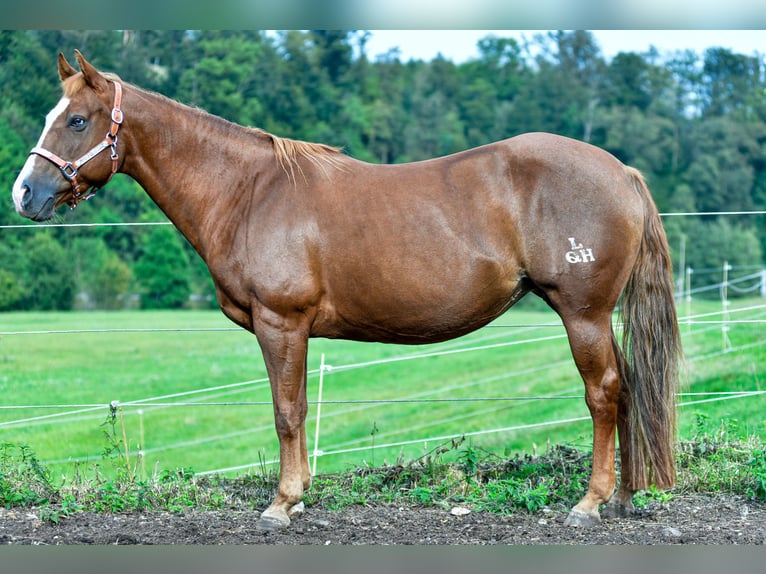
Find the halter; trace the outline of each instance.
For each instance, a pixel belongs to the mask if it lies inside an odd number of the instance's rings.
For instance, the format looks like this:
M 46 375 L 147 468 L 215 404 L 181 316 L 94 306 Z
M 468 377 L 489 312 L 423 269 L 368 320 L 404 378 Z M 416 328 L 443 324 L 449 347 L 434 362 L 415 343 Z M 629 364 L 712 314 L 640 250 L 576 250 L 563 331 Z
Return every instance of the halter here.
M 111 126 L 104 139 L 92 149 L 77 160 L 70 162 L 64 160 L 55 154 L 41 147 L 34 147 L 28 155 L 37 155 L 50 161 L 58 167 L 64 177 L 71 185 L 73 194 L 71 199 L 67 202 L 71 209 L 74 209 L 81 200 L 87 200 L 94 195 L 99 188 L 94 188 L 86 194 L 87 190 L 81 191 L 82 184 L 77 179 L 80 168 L 107 148 L 111 150 L 112 169 L 107 181 L 102 185 L 106 185 L 117 171 L 119 157 L 117 150 L 117 135 L 124 118 L 121 108 L 122 89 L 120 83 L 114 81 L 115 91 L 114 104 L 111 113 Z

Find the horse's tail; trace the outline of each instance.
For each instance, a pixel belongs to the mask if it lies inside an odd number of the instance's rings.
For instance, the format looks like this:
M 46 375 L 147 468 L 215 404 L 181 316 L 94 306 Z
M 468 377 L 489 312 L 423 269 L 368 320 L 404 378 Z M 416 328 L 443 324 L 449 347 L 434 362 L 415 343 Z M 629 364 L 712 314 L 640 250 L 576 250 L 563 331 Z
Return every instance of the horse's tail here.
M 621 444 L 629 440 L 630 468 L 623 468 L 622 473 L 629 473 L 629 483 L 634 490 L 643 490 L 653 483 L 659 488 L 669 488 L 675 484 L 676 393 L 678 381 L 678 371 L 682 353 L 674 299 L 674 284 L 667 240 L 656 206 L 639 170 L 627 167 L 626 171 L 644 204 L 644 229 L 637 257 L 623 294 L 622 313 L 624 326 L 622 347 L 624 359 L 620 358 L 624 383 L 622 395 L 623 413 L 627 413 L 629 437 L 620 437 Z

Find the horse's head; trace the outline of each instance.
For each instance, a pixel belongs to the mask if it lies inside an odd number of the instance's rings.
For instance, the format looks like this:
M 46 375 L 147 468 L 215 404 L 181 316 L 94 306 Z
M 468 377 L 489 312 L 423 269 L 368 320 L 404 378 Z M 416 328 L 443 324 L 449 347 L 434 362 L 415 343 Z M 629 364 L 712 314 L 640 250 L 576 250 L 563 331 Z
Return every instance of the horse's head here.
M 65 203 L 73 207 L 82 199 L 86 199 L 109 180 L 119 167 L 117 133 L 122 123 L 121 98 L 121 86 L 119 82 L 102 74 L 76 52 L 81 72 L 74 69 L 60 53 L 58 67 L 64 94 L 60 101 L 47 115 L 44 128 L 36 147 L 32 149 L 14 184 L 12 193 L 16 211 L 21 215 L 39 222 L 52 218 L 56 208 Z

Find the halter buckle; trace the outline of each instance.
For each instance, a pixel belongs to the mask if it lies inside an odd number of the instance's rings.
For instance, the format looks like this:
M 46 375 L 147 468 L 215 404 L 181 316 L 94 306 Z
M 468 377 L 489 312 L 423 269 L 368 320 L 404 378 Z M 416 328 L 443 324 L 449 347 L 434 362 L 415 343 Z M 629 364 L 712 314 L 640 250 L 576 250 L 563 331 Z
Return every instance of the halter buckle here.
M 114 162 L 118 160 L 119 158 L 117 147 L 118 138 L 116 134 L 112 137 L 111 134 L 108 134 L 108 138 L 110 141 L 109 145 L 110 149 L 110 159 Z
M 76 179 L 78 174 L 78 170 L 72 162 L 66 162 L 60 169 L 63 175 L 67 180 L 71 182 Z

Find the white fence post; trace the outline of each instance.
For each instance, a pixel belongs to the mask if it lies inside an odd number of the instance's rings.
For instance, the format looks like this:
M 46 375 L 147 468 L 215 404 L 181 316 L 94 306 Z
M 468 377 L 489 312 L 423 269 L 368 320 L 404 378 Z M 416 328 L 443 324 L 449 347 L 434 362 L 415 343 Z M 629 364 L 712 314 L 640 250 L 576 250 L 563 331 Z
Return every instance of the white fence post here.
M 687 266 L 685 270 L 685 289 L 686 293 L 685 300 L 687 323 L 687 333 L 691 332 L 691 303 L 692 299 L 691 288 L 691 277 L 693 273 L 693 269 L 691 267 Z
M 686 251 L 686 234 L 681 234 L 680 252 L 679 275 L 677 282 L 678 296 L 679 302 L 683 295 L 685 283 L 686 259 L 685 255 Z
M 728 335 L 729 327 L 728 322 L 730 318 L 728 308 L 729 308 L 728 293 L 728 273 L 731 268 L 727 260 L 723 262 L 723 279 L 721 287 L 722 307 L 722 315 L 723 319 L 722 326 L 722 350 L 725 351 L 731 349 L 731 344 Z
M 318 394 L 316 419 L 312 469 L 312 476 L 316 475 L 316 470 L 317 458 L 321 453 L 318 449 L 320 427 L 321 409 L 323 385 L 323 382 L 325 370 L 329 371 L 331 367 L 325 365 L 325 355 L 323 352 L 321 356 L 319 373 Z

